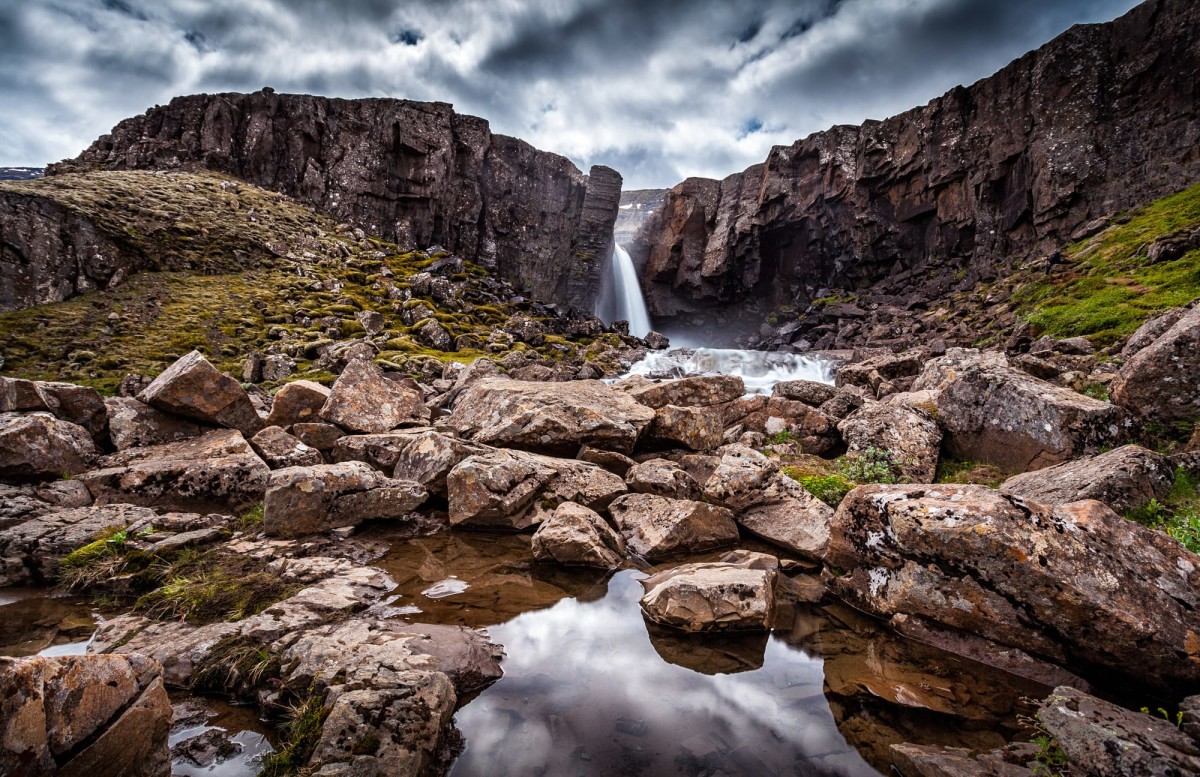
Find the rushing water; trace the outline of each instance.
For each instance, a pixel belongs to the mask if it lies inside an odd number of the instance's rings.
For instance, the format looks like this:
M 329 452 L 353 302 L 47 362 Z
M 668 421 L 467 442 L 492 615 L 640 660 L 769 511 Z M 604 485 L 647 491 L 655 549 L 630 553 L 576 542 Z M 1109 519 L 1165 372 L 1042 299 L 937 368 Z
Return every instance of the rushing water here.
M 614 243 L 609 276 L 604 280 L 597 306 L 597 313 L 604 320 L 610 323 L 617 320 L 628 321 L 630 334 L 642 338 L 651 330 L 652 326 L 634 265 L 630 256 L 622 247 Z
M 704 348 L 679 348 L 664 351 L 650 352 L 643 359 L 632 366 L 628 374 L 657 378 L 679 378 L 691 375 L 723 374 L 743 377 L 748 393 L 770 394 L 776 383 L 792 380 L 807 380 L 830 384 L 834 382 L 835 363 L 819 356 L 748 350 Z

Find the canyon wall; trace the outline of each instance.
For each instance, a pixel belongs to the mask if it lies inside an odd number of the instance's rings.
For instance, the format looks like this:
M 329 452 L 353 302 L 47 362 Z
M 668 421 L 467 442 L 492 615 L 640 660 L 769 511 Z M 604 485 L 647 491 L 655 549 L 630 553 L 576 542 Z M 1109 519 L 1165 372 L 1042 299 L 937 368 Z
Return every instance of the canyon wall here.
M 389 99 L 344 100 L 304 95 L 277 94 L 268 88 L 254 94 L 187 95 L 122 122 L 74 160 L 51 166 L 47 174 L 93 169 L 140 169 L 209 168 L 287 195 L 407 248 L 440 246 L 502 274 L 529 295 L 589 312 L 609 253 L 620 194 L 621 175 L 608 167 L 594 166 L 586 177 L 565 157 L 541 151 L 518 139 L 492 134 L 486 120 L 455 113 L 449 104 Z
M 765 162 L 721 180 L 689 179 L 676 186 L 629 246 L 657 323 L 711 324 L 713 312 L 760 322 L 774 307 L 802 305 L 832 288 L 888 287 L 893 294 L 934 296 L 952 288 L 966 289 L 1003 271 L 1011 263 L 1047 255 L 1100 219 L 1188 186 L 1200 179 L 1200 5 L 1191 0 L 1149 0 L 1114 22 L 1072 28 L 1042 48 L 1022 56 L 991 77 L 951 91 L 923 106 L 886 120 L 833 128 L 771 151 Z

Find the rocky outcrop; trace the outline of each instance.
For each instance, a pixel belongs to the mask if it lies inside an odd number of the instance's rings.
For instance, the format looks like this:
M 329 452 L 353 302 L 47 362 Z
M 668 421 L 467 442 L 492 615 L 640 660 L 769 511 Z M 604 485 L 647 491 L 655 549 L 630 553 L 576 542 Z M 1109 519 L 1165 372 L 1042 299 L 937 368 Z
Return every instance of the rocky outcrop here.
M 0 773 L 34 775 L 44 774 L 87 775 L 94 777 L 165 777 L 172 772 L 167 738 L 171 727 L 172 707 L 164 687 L 158 662 L 139 655 L 94 655 L 13 659 L 0 657 Z
M 428 494 L 419 484 L 388 478 L 364 463 L 352 461 L 332 465 L 294 466 L 272 472 L 265 495 L 263 529 L 270 536 L 297 536 L 357 525 L 367 519 L 402 517 L 424 502 Z
M 1193 423 L 1200 419 L 1200 393 L 1197 389 L 1197 382 L 1200 377 L 1200 305 L 1180 318 L 1162 334 L 1134 354 L 1121 368 L 1111 387 L 1113 402 L 1126 408 L 1132 413 L 1146 420 L 1165 425 L 1177 423 Z
M 657 623 L 692 632 L 711 631 L 768 629 L 775 604 L 774 589 L 778 565 L 776 558 L 762 554 L 748 553 L 741 556 L 729 554 L 734 560 L 711 563 L 687 564 L 661 572 L 641 581 L 646 591 L 640 602 L 645 615 Z
M 79 474 L 92 465 L 97 454 L 92 438 L 85 429 L 75 424 L 60 420 L 45 412 L 27 413 L 0 413 L 0 477 L 19 479 L 45 479 Z
M 1122 513 L 1145 506 L 1152 500 L 1163 500 L 1171 490 L 1175 475 L 1173 466 L 1166 457 L 1136 445 L 1129 445 L 1094 456 L 1078 459 L 1033 472 L 1020 474 L 1008 479 L 1000 486 L 1001 490 L 1044 504 L 1065 504 L 1086 499 L 1101 501 L 1115 511 Z
M 1176 690 L 1200 687 L 1200 619 L 1195 608 L 1200 601 L 1200 558 L 1161 533 L 1123 519 L 1097 501 L 1084 501 L 1050 508 L 980 486 L 859 486 L 844 499 L 834 517 L 825 562 L 847 572 L 830 578 L 833 590 L 856 606 L 892 620 L 903 633 L 928 624 L 983 637 L 1080 672 L 1104 673 L 1107 680 L 1123 677 L 1151 688 Z
M 595 165 L 586 177 L 566 158 L 538 150 L 515 138 L 492 134 L 485 120 L 455 113 L 449 104 L 387 99 L 347 100 L 264 91 L 253 94 L 186 95 L 119 124 L 73 161 L 55 166 L 52 173 L 83 169 L 209 168 L 292 197 L 403 246 L 440 246 L 498 270 L 520 289 L 539 298 L 591 312 L 603 262 L 607 260 L 620 197 L 621 175 L 608 168 Z
M 642 274 L 652 317 L 710 318 L 712 309 L 731 304 L 759 323 L 771 307 L 812 301 L 825 287 L 862 288 L 871 285 L 896 296 L 898 309 L 925 304 L 954 288 L 969 289 L 978 281 L 998 276 L 1006 262 L 1048 254 L 1096 220 L 1184 188 L 1200 177 L 1194 72 L 1200 67 L 1200 42 L 1193 33 L 1200 11 L 1190 0 L 1149 0 L 1112 23 L 1075 26 L 1038 50 L 1022 56 L 991 77 L 951 91 L 921 107 L 883 121 L 833 128 L 771 151 L 765 162 L 721 180 L 689 179 L 674 187 L 628 249 Z M 846 310 L 843 318 L 865 313 Z

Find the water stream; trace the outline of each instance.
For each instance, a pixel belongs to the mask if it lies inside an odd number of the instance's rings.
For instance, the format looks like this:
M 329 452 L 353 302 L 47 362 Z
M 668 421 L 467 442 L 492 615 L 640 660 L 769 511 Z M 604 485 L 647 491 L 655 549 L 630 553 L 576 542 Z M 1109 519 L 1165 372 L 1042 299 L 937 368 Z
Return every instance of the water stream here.
M 651 351 L 643 359 L 632 366 L 627 374 L 659 379 L 671 379 L 697 375 L 733 375 L 742 377 L 748 394 L 770 394 L 776 383 L 793 380 L 806 380 L 830 384 L 834 382 L 835 363 L 818 355 L 805 355 L 762 351 L 708 348 L 680 348 L 661 351 Z
M 651 330 L 652 326 L 635 267 L 630 256 L 624 248 L 614 242 L 614 246 L 608 275 L 602 282 L 596 308 L 597 315 L 608 324 L 618 320 L 628 321 L 629 333 L 637 337 L 643 337 Z

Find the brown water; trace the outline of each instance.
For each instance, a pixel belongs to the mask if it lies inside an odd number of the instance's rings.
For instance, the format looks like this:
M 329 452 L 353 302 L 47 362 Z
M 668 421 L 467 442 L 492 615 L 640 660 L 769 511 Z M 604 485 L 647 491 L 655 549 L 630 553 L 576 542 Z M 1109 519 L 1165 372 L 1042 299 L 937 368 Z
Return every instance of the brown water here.
M 96 629 L 97 618 L 88 600 L 82 597 L 57 595 L 52 589 L 31 588 L 0 588 L 0 656 L 25 657 L 23 656 L 82 654 Z

